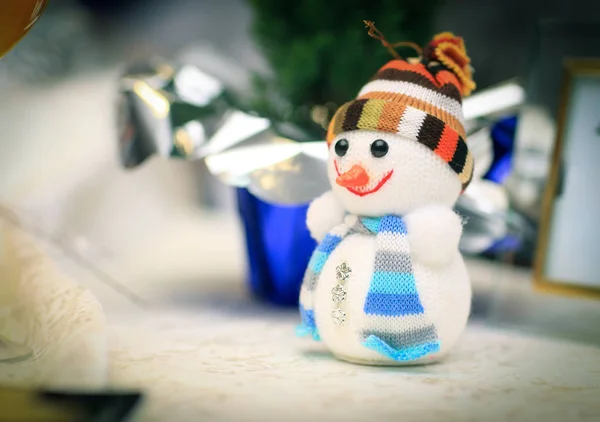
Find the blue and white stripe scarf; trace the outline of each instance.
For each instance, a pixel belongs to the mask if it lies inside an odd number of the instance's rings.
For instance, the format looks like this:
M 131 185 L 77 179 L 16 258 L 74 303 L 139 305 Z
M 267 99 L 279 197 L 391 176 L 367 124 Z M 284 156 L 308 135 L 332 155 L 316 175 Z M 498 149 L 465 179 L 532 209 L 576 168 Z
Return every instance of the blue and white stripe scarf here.
M 299 335 L 311 334 L 315 340 L 319 339 L 312 302 L 312 296 L 322 270 L 330 255 L 345 237 L 353 233 L 376 235 L 376 250 L 373 274 L 363 309 L 367 316 L 385 318 L 386 323 L 377 328 L 366 328 L 360 332 L 363 345 L 393 360 L 400 361 L 411 361 L 439 351 L 440 346 L 436 329 L 427 316 L 422 304 L 416 287 L 405 223 L 400 216 L 389 215 L 381 218 L 357 218 L 355 223 L 350 226 L 343 224 L 334 228 L 317 247 L 310 260 L 304 279 L 302 289 L 310 299 L 301 300 L 300 307 L 302 322 L 298 331 Z M 397 320 L 397 324 L 390 324 L 390 319 Z

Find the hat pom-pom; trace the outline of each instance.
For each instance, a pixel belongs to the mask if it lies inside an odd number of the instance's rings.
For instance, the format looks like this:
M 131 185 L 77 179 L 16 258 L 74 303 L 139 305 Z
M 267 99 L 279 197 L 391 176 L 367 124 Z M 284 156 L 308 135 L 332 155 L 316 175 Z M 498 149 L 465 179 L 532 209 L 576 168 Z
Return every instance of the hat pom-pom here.
M 470 65 L 470 59 L 467 54 L 463 39 L 450 32 L 445 32 L 435 36 L 424 51 L 427 59 L 440 62 L 457 76 L 462 88 L 462 95 L 466 97 L 475 89 L 475 84 L 472 78 L 472 69 Z

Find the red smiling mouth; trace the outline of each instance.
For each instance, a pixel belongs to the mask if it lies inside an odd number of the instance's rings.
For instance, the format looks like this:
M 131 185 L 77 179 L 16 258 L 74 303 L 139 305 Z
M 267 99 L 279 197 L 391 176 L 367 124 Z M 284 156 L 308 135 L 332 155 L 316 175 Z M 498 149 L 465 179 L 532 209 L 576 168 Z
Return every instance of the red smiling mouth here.
M 341 186 L 346 188 L 350 192 L 358 196 L 365 196 L 369 194 L 377 192 L 391 177 L 393 173 L 393 169 L 387 172 L 374 188 L 367 190 L 363 189 L 368 182 L 368 175 L 365 182 L 366 171 L 360 166 L 355 166 L 347 172 L 341 174 L 338 168 L 336 160 L 334 162 L 334 166 L 338 176 L 336 183 Z M 361 177 L 356 177 L 350 176 L 350 173 L 357 173 L 358 169 Z

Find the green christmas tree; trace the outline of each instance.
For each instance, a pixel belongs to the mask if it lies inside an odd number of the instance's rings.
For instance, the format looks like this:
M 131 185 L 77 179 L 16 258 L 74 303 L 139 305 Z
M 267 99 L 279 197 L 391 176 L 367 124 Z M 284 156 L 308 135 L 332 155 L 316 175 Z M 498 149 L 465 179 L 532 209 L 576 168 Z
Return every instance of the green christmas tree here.
M 390 42 L 411 41 L 423 45 L 431 39 L 435 13 L 441 4 L 441 0 L 297 0 L 288 2 L 279 0 L 249 0 L 254 10 L 253 32 L 273 70 L 274 79 L 257 78 L 257 90 L 260 95 L 254 107 L 259 111 L 277 119 L 294 122 L 315 136 L 322 136 L 323 127 L 332 116 L 338 106 L 355 97 L 360 89 L 384 63 L 392 58 L 389 52 L 376 40 L 368 36 L 363 20 L 373 21 Z M 400 55 L 413 55 L 413 51 L 398 49 Z

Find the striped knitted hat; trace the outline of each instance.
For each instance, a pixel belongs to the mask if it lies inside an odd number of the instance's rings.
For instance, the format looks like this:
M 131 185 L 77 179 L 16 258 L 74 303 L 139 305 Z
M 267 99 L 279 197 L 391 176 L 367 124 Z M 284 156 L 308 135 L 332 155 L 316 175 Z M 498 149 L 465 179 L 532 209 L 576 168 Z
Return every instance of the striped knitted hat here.
M 343 105 L 338 109 L 330 123 L 327 135 L 328 146 L 338 134 L 349 131 L 362 130 L 370 130 L 394 133 L 421 143 L 429 148 L 450 166 L 458 176 L 464 190 L 471 181 L 474 163 L 465 141 L 466 137 L 462 107 L 462 98 L 470 94 L 475 86 L 471 78 L 470 60 L 467 55 L 462 39 L 450 33 L 443 33 L 434 37 L 424 51 L 420 59 L 408 60 L 398 58 L 387 63 L 376 74 L 361 90 L 356 99 Z

